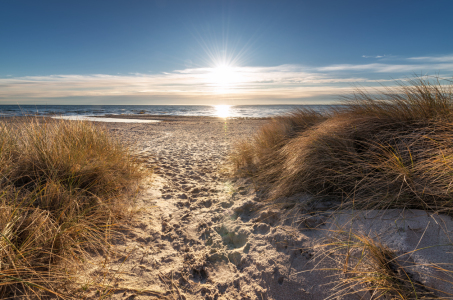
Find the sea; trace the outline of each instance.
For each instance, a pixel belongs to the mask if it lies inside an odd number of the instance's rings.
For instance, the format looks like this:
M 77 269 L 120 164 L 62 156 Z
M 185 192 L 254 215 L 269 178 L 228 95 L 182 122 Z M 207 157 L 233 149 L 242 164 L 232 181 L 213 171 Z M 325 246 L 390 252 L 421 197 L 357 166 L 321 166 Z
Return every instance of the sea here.
M 183 116 L 203 116 L 233 118 L 263 118 L 287 114 L 297 109 L 308 108 L 321 111 L 331 106 L 328 105 L 230 105 L 130 105 L 0 105 L 0 117 L 31 116 L 49 116 L 61 118 L 74 119 L 78 117 L 85 119 L 109 115 L 141 115 L 139 114 L 154 115 Z

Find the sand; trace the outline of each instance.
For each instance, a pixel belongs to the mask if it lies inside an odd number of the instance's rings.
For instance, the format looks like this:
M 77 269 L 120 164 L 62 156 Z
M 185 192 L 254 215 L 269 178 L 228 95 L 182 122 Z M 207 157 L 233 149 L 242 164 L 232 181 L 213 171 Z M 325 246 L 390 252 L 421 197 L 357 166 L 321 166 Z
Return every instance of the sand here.
M 316 208 L 324 212 L 315 214 L 305 209 L 312 198 L 308 195 L 297 195 L 279 202 L 292 204 L 293 210 L 283 210 L 264 204 L 251 179 L 233 177 L 227 162 L 227 156 L 234 142 L 242 138 L 248 138 L 267 121 L 263 119 L 241 119 L 227 120 L 205 117 L 171 117 L 137 116 L 141 119 L 162 120 L 157 123 L 106 123 L 100 124 L 130 147 L 146 168 L 154 168 L 154 173 L 142 183 L 133 210 L 133 216 L 123 237 L 114 240 L 112 252 L 107 257 L 98 255 L 85 267 L 90 275 L 86 282 L 108 285 L 111 299 L 329 299 L 370 299 L 370 293 L 354 293 L 359 287 L 349 287 L 344 290 L 348 295 L 337 298 L 338 284 L 345 276 L 341 273 L 343 257 L 336 253 L 329 254 L 332 247 L 325 245 L 351 232 L 361 233 L 379 240 L 404 257 L 406 262 L 425 264 L 412 268 L 413 278 L 424 285 L 453 293 L 452 284 L 432 277 L 447 278 L 448 274 L 426 266 L 433 263 L 453 263 L 451 254 L 453 248 L 448 237 L 453 226 L 451 218 L 418 211 L 400 211 L 330 212 L 325 203 Z M 90 298 L 97 298 L 104 292 L 93 289 Z M 442 246 L 411 252 L 434 244 Z M 447 269 L 451 270 L 450 265 L 441 265 Z

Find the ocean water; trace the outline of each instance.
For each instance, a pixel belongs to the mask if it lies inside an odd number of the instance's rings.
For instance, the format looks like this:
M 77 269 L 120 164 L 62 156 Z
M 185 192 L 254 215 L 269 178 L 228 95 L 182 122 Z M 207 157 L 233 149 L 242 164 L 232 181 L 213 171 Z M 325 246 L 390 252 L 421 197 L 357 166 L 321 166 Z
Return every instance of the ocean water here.
M 19 105 L 0 105 L 0 117 L 37 115 L 40 116 L 56 116 L 68 118 L 71 116 L 79 116 L 88 119 L 91 117 L 111 115 L 128 115 L 133 114 L 162 115 L 185 116 L 197 116 L 228 117 L 232 118 L 249 117 L 257 118 L 264 117 L 268 117 L 285 114 L 299 108 L 305 107 L 317 110 L 323 110 L 330 106 L 324 105 L 244 105 L 230 106 L 222 105 L 218 106 L 198 105 Z

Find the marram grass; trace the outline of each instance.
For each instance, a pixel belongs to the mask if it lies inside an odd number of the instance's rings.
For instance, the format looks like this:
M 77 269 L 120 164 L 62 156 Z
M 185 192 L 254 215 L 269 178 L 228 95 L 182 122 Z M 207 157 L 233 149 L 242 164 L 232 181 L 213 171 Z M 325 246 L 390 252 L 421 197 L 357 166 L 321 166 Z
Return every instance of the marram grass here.
M 320 112 L 302 109 L 285 116 L 274 118 L 250 139 L 238 142 L 229 157 L 237 173 L 252 176 L 272 206 L 276 207 L 289 196 L 301 193 L 310 194 L 318 201 L 336 199 L 341 201 L 325 201 L 337 206 L 326 209 L 374 209 L 401 208 L 419 209 L 453 215 L 453 85 L 451 81 L 417 77 L 392 87 L 369 91 L 359 89 L 352 95 L 344 99 L 343 105 Z M 410 273 L 414 265 L 408 264 L 406 259 L 379 242 L 377 237 L 372 238 L 364 234 L 351 232 L 339 234 L 323 248 L 322 255 L 326 258 L 337 257 L 338 269 L 343 275 L 333 289 L 331 299 L 351 294 L 361 295 L 368 299 L 425 299 L 438 298 L 437 294 L 445 295 L 445 291 L 434 290 L 413 279 Z M 443 271 L 450 274 L 449 267 L 428 263 L 422 267 Z M 449 283 L 445 278 L 436 278 Z
M 46 121 L 32 118 L 25 121 L 0 122 L 0 298 L 7 298 L 50 295 L 64 297 L 72 294 L 64 287 L 71 282 L 72 275 L 85 260 L 87 250 L 93 251 L 105 249 L 108 245 L 108 240 L 113 224 L 123 216 L 129 203 L 124 195 L 132 191 L 134 185 L 143 175 L 126 149 L 103 130 L 87 122 Z
M 298 110 L 289 115 L 275 118 L 261 129 L 251 140 L 239 142 L 232 152 L 230 157 L 237 171 L 254 176 L 266 191 L 270 200 L 299 193 L 306 193 L 319 196 L 334 196 L 344 200 L 342 204 L 354 203 L 355 207 L 370 208 L 417 208 L 448 212 L 453 208 L 453 92 L 451 83 L 427 78 L 415 78 L 391 88 L 383 88 L 372 93 L 359 88 L 355 94 L 345 99 L 342 106 L 321 112 Z
M 334 257 L 338 267 L 337 271 L 342 273 L 341 279 L 336 282 L 332 289 L 332 295 L 327 299 L 334 299 L 348 295 L 361 295 L 363 299 L 398 299 L 402 300 L 419 299 L 428 299 L 439 298 L 413 276 L 412 272 L 416 264 L 410 262 L 410 255 L 418 250 L 398 256 L 396 252 L 390 249 L 379 241 L 379 237 L 372 237 L 352 231 L 348 232 L 336 231 L 332 241 L 322 247 L 323 251 L 321 258 L 325 259 Z M 426 269 L 437 269 L 440 267 L 433 265 L 424 265 Z M 450 283 L 446 277 L 445 281 Z

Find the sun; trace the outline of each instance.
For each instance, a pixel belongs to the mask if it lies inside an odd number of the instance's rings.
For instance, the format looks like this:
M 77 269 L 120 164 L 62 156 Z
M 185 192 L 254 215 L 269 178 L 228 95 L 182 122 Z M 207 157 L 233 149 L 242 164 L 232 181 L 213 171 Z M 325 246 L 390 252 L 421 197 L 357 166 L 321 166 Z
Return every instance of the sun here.
M 226 65 L 221 65 L 214 68 L 213 69 L 211 74 L 214 82 L 220 85 L 227 85 L 231 84 L 234 80 L 235 72 L 233 67 Z
M 221 64 L 211 69 L 209 76 L 209 80 L 214 88 L 215 91 L 219 93 L 229 93 L 240 81 L 240 74 L 237 72 L 235 67 L 224 64 Z

